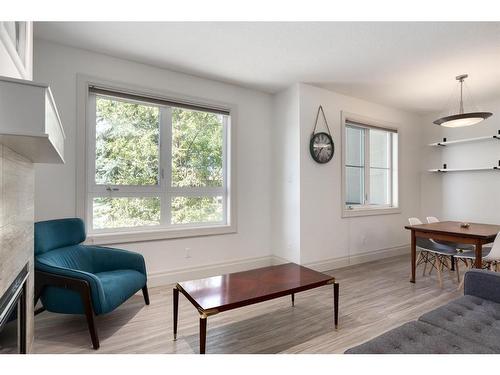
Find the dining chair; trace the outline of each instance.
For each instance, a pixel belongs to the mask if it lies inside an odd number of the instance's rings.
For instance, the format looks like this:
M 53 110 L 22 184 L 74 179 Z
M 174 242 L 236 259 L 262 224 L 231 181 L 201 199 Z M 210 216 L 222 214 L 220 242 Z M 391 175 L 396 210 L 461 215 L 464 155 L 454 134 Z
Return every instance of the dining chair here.
M 500 258 L 500 231 L 495 238 L 492 246 L 490 247 L 487 246 L 483 247 L 482 258 L 482 268 L 487 268 L 493 271 L 498 272 L 499 268 Z M 460 253 L 456 256 L 457 260 L 463 261 L 468 269 L 472 269 L 475 263 L 475 251 L 467 251 Z M 462 288 L 464 283 L 463 278 L 459 285 L 458 289 Z M 459 273 L 458 262 L 457 263 L 457 273 Z
M 433 240 L 433 242 L 441 243 L 447 245 L 454 247 L 460 250 L 468 251 L 470 250 L 471 251 L 475 249 L 474 245 L 468 244 L 462 244 L 449 241 L 439 241 Z M 437 217 L 431 216 L 429 216 L 425 218 L 429 224 L 436 223 L 440 222 L 440 221 Z
M 438 283 L 441 288 L 443 284 L 442 279 L 442 272 L 443 268 L 451 269 L 448 263 L 448 259 L 452 256 L 457 253 L 456 248 L 443 244 L 435 242 L 429 239 L 416 237 L 416 246 L 420 249 L 417 261 L 417 265 L 424 263 L 423 277 L 425 275 L 427 264 L 431 265 L 429 276 L 433 268 L 436 269 L 438 277 Z M 411 225 L 418 225 L 423 224 L 421 220 L 415 217 L 412 217 L 408 219 L 410 224 Z
M 453 247 L 457 249 L 457 251 L 473 251 L 475 250 L 475 246 L 470 244 L 463 244 L 447 241 L 435 240 L 431 240 L 431 241 Z M 426 219 L 429 224 L 436 223 L 440 222 L 440 221 L 437 217 L 433 216 L 427 216 Z M 451 256 L 450 260 L 454 266 L 455 264 L 456 266 L 456 261 L 453 256 Z M 459 284 L 460 282 L 460 277 L 458 271 L 457 273 L 457 280 Z
M 426 219 L 429 224 L 434 223 L 440 222 L 439 221 L 439 219 L 437 217 L 431 216 L 427 216 Z

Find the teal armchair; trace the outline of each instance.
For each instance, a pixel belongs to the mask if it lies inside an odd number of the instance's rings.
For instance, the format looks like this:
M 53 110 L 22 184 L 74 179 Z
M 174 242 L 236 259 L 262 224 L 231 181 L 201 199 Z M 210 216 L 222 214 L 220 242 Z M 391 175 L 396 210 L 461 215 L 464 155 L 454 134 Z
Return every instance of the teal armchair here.
M 86 314 L 87 321 L 94 349 L 99 349 L 99 342 L 94 320 L 94 316 L 109 313 L 119 306 L 138 291 L 142 289 L 145 302 L 149 306 L 146 269 L 144 258 L 140 254 L 124 250 L 105 247 L 82 245 L 86 237 L 84 222 L 77 218 L 55 220 L 45 221 L 35 223 L 35 303 L 40 299 L 44 309 L 51 312 L 69 314 Z

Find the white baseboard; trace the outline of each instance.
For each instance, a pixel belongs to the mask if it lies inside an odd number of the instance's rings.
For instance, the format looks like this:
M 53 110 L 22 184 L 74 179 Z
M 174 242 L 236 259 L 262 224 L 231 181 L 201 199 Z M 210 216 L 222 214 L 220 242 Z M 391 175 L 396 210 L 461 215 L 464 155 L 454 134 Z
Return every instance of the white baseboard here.
M 218 275 L 241 271 L 268 266 L 273 264 L 273 256 L 265 256 L 263 257 L 249 258 L 236 261 L 219 263 L 200 266 L 167 271 L 150 273 L 148 276 L 148 286 L 152 287 L 157 286 L 173 284 L 177 282 L 202 278 Z
M 404 245 L 402 246 L 377 250 L 359 254 L 343 257 L 328 259 L 316 262 L 312 262 L 303 264 L 305 266 L 320 272 L 331 270 L 353 265 L 370 262 L 386 258 L 407 254 L 409 254 L 409 245 Z
M 236 261 L 225 262 L 200 266 L 160 272 L 155 272 L 148 275 L 148 286 L 152 287 L 173 284 L 180 281 L 196 279 L 246 270 L 273 265 L 288 263 L 289 261 L 283 258 L 273 255 L 268 256 L 244 259 Z M 305 266 L 321 272 L 344 267 L 409 253 L 409 245 L 405 245 L 399 247 L 377 250 L 361 254 L 346 257 L 334 258 L 303 264 Z

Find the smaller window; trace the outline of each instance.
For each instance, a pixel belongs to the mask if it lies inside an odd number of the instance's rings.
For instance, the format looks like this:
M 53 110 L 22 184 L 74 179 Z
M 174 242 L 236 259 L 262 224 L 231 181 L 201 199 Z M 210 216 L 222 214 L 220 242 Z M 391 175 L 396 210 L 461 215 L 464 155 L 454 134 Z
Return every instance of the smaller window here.
M 343 121 L 343 158 L 344 162 L 343 171 L 343 216 L 355 216 L 367 214 L 388 213 L 398 209 L 398 133 L 396 129 L 380 126 L 368 121 L 353 120 L 349 117 L 345 117 Z

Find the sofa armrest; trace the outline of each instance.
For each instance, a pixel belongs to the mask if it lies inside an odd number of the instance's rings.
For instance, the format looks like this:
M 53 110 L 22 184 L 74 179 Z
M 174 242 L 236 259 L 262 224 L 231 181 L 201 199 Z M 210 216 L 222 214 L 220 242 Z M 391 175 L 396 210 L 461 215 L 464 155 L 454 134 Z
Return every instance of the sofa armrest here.
M 477 269 L 473 269 L 465 273 L 464 290 L 464 294 L 474 296 L 495 302 L 500 304 L 500 273 Z
M 128 269 L 135 270 L 143 274 L 147 277 L 144 258 L 141 254 L 134 252 L 121 249 L 97 246 L 86 246 L 92 253 L 93 260 L 95 269 L 101 271 L 110 271 L 124 269 Z

